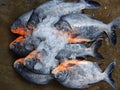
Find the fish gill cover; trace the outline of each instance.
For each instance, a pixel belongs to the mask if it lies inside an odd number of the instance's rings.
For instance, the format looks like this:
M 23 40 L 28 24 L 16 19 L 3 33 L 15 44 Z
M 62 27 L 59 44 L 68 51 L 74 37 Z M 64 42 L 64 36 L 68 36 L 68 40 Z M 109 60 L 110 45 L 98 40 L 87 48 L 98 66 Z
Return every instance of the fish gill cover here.
M 37 84 L 47 84 L 54 79 L 58 80 L 61 85 L 71 88 L 84 88 L 89 86 L 89 84 L 95 83 L 104 80 L 108 83 L 113 87 L 115 87 L 115 83 L 111 78 L 110 76 L 113 69 L 115 65 L 115 62 L 111 63 L 108 67 L 105 72 L 102 73 L 101 69 L 100 68 L 97 63 L 88 61 L 88 56 L 91 56 L 97 59 L 103 59 L 103 57 L 98 51 L 98 50 L 101 45 L 102 41 L 104 38 L 104 34 L 107 34 L 108 37 L 111 43 L 111 44 L 115 45 L 116 43 L 116 35 L 115 31 L 116 29 L 120 24 L 120 18 L 118 18 L 107 24 L 104 23 L 82 12 L 83 9 L 97 9 L 101 6 L 98 2 L 86 0 L 81 0 L 78 2 L 65 2 L 62 0 L 51 0 L 47 2 L 40 5 L 36 8 L 26 13 L 21 16 L 15 21 L 11 27 L 11 32 L 15 34 L 21 35 L 10 44 L 10 48 L 16 55 L 20 57 L 19 59 L 15 61 L 14 65 L 14 69 L 25 79 L 32 83 Z M 74 72 L 78 74 L 78 76 L 74 76 Z M 82 79 L 85 82 L 81 82 Z M 77 77 L 78 80 L 76 80 L 76 77 Z M 73 84 L 70 83 L 75 83 Z

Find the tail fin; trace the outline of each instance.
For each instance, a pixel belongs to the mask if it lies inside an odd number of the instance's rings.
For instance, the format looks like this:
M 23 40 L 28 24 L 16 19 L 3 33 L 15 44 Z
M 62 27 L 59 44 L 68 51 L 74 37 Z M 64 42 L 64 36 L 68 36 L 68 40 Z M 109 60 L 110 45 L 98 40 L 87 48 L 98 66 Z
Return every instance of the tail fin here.
M 102 43 L 102 40 L 100 39 L 98 39 L 94 42 L 93 43 L 89 48 L 91 49 L 92 55 L 94 57 L 99 60 L 104 59 L 102 55 L 98 52 L 98 50 Z
M 115 60 L 113 63 L 112 61 L 111 65 L 110 63 L 104 73 L 105 75 L 105 81 L 109 84 L 114 88 L 115 88 L 116 84 L 115 83 L 111 77 L 111 74 L 116 64 Z
M 118 18 L 112 21 L 112 22 L 108 24 L 110 26 L 110 30 L 109 28 L 108 32 L 105 33 L 107 33 L 110 40 L 113 45 L 115 45 L 117 40 L 117 38 L 115 30 L 119 25 L 120 27 L 120 18 Z
M 80 2 L 84 3 L 86 6 L 86 8 L 91 9 L 96 9 L 100 7 L 100 4 L 95 1 L 84 0 L 80 0 Z

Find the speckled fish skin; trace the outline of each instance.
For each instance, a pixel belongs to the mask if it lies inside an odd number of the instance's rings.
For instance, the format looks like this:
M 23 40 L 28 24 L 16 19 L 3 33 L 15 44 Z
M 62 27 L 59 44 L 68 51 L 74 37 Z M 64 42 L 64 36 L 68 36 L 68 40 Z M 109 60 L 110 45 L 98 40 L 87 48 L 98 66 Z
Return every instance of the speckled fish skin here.
M 118 18 L 114 20 L 108 24 L 106 24 L 100 21 L 95 19 L 92 17 L 85 14 L 84 14 L 72 13 L 74 14 L 70 14 L 62 16 L 59 21 L 55 24 L 55 27 L 60 30 L 65 30 L 69 31 L 73 33 L 73 37 L 74 36 L 91 40 L 95 40 L 100 34 L 105 32 L 108 36 L 112 44 L 115 45 L 116 43 L 116 35 L 115 31 L 116 29 L 120 24 L 120 18 Z
M 53 78 L 50 74 L 46 75 L 38 74 L 33 72 L 29 70 L 24 66 L 22 62 L 18 62 L 20 61 L 18 59 L 14 64 L 14 68 L 23 78 L 32 83 L 37 84 L 43 84 L 41 85 L 46 84 L 48 84 L 51 80 L 52 82 Z
M 71 59 L 76 59 L 78 57 L 83 57 L 83 58 L 87 56 L 89 56 L 96 57 L 94 58 L 101 60 L 99 59 L 103 59 L 102 55 L 99 54 L 97 50 L 98 50 L 98 49 L 101 45 L 101 41 L 103 40 L 99 39 L 94 42 L 88 47 L 83 43 L 75 44 L 66 44 L 64 48 L 63 50 L 62 48 L 61 52 L 60 50 L 56 57 L 56 59 L 63 60 L 67 60 L 68 58 Z
M 31 29 L 31 27 L 35 27 L 36 27 L 38 23 L 40 23 L 46 18 L 49 16 L 57 16 L 61 17 L 60 16 L 74 12 L 78 12 L 81 13 L 81 9 L 82 10 L 86 8 L 91 9 L 96 9 L 100 7 L 100 4 L 94 1 L 84 0 L 79 1 L 81 2 L 63 2 L 63 0 L 51 0 L 53 1 L 49 1 L 47 2 L 42 4 L 35 9 L 32 14 L 28 22 L 28 25 L 26 26 L 30 27 L 29 29 Z
M 76 89 L 86 88 L 90 86 L 90 85 L 98 82 L 103 80 L 110 84 L 114 89 L 115 87 L 115 83 L 110 77 L 111 74 L 113 69 L 115 66 L 115 62 L 112 62 L 112 63 L 108 65 L 107 69 L 103 72 L 102 71 L 98 65 L 97 63 L 88 61 L 83 61 L 73 60 L 69 60 L 71 61 L 67 61 L 62 63 L 52 71 L 53 76 L 59 81 L 59 83 L 66 87 L 71 88 L 78 88 Z

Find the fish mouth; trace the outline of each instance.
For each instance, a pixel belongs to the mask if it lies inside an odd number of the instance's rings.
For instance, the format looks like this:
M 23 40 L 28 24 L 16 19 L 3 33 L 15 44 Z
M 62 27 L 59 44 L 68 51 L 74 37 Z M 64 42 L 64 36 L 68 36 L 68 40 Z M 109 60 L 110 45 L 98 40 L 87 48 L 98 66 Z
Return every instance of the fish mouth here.
M 15 53 L 16 55 L 20 57 L 24 57 L 30 53 L 33 49 L 33 47 L 29 48 L 30 49 L 26 48 L 26 44 L 25 39 L 23 36 L 19 36 L 19 37 L 12 42 L 11 42 L 9 46 L 11 51 Z

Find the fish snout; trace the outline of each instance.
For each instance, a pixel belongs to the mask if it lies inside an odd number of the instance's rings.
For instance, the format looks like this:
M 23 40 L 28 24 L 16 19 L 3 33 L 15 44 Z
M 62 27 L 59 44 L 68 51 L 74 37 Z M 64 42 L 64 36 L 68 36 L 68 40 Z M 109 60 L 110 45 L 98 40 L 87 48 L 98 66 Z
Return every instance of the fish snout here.
M 16 60 L 13 65 L 13 67 L 17 72 L 21 72 L 23 68 L 24 68 L 23 63 L 24 58 L 23 58 Z

